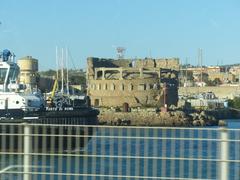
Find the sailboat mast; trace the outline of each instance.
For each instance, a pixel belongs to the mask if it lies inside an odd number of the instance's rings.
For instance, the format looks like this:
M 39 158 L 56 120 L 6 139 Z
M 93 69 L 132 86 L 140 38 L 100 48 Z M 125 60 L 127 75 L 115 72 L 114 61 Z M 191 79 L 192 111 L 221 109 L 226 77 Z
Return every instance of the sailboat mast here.
M 60 78 L 58 76 L 59 62 L 58 51 L 58 47 L 56 45 L 56 79 Z
M 203 72 L 202 59 L 202 50 L 200 47 L 198 50 L 198 68 L 200 68 L 200 79 L 201 85 L 202 87 L 203 79 Z
M 59 68 L 59 55 L 58 48 L 56 45 L 56 78 L 55 82 L 56 80 L 58 84 L 59 76 L 59 72 L 58 74 Z M 56 91 L 58 91 L 58 87 L 59 88 L 57 84 L 56 89 Z
M 67 75 L 66 79 L 67 77 L 67 82 L 66 87 L 67 85 L 67 95 L 69 95 L 69 81 L 68 77 L 69 79 L 68 66 L 68 50 L 66 47 L 66 63 L 67 73 L 66 77 Z
M 63 69 L 64 65 L 64 51 L 62 47 L 61 63 L 61 82 L 62 80 L 61 85 L 62 85 L 61 88 L 61 92 L 63 95 L 64 91 L 64 73 Z

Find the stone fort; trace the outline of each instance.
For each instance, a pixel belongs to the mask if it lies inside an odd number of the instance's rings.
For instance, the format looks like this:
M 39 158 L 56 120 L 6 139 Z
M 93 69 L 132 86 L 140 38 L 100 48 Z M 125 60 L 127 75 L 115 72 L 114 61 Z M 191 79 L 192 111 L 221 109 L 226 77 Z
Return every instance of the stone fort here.
M 157 59 L 148 58 L 142 59 L 109 59 L 90 57 L 87 60 L 87 94 L 90 96 L 92 105 L 98 107 L 121 107 L 126 104 L 131 107 L 160 107 L 164 106 L 177 105 L 178 97 L 178 82 L 179 62 L 179 58 L 163 59 L 165 58 Z

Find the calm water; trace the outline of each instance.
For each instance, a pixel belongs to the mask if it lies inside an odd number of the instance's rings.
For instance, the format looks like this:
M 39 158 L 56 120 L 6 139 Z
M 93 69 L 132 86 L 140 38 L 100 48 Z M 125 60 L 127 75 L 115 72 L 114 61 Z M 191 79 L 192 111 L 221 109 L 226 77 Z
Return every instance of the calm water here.
M 185 162 L 184 163 L 178 160 L 173 161 L 169 160 L 151 160 L 122 158 L 121 161 L 117 158 L 81 157 L 75 158 L 64 158 L 55 157 L 52 160 L 49 156 L 44 159 L 37 158 L 33 164 L 43 165 L 52 167 L 51 168 L 43 169 L 39 168 L 38 171 L 55 172 L 94 174 L 119 174 L 119 169 L 122 175 L 128 175 L 132 176 L 136 175 L 143 176 L 147 174 L 147 176 L 159 176 L 170 177 L 173 172 L 176 177 L 186 177 L 197 178 L 197 174 L 202 174 L 202 178 L 208 178 L 217 179 L 218 168 L 215 162 L 210 163 L 210 167 L 205 160 L 201 162 L 201 168 L 199 171 L 199 165 L 197 161 Z M 186 141 L 184 143 L 177 140 L 173 143 L 169 140 L 148 140 L 148 141 L 140 139 L 124 139 L 96 138 L 91 139 L 88 144 L 83 150 L 85 154 L 89 155 L 94 154 L 99 155 L 106 154 L 104 155 L 123 156 L 155 156 L 159 157 L 163 156 L 167 157 L 171 157 L 173 152 L 175 157 L 191 157 L 195 158 L 199 157 L 206 158 L 217 158 L 218 145 L 217 142 L 211 142 L 211 148 L 212 152 L 209 152 L 209 143 L 206 141 L 202 141 L 201 146 L 201 150 L 199 153 L 199 141 L 194 141 L 190 142 Z M 124 129 L 111 129 L 106 128 L 97 130 L 96 135 L 109 136 L 107 135 L 124 136 L 146 136 L 146 132 L 145 130 L 138 130 L 134 129 L 130 130 Z M 166 130 L 163 136 L 161 128 L 158 130 L 148 130 L 147 135 L 150 137 L 159 136 L 174 137 L 172 136 L 178 137 L 181 135 L 179 130 L 175 130 L 173 135 L 171 130 Z M 235 153 L 236 148 L 234 143 L 230 143 L 230 159 L 239 159 L 239 153 Z M 240 129 L 240 120 L 227 120 L 228 126 L 230 128 Z M 230 179 L 232 179 L 236 174 L 236 167 L 239 171 L 240 166 L 235 164 L 230 164 L 230 172 L 231 170 Z M 184 137 L 199 137 L 199 131 L 195 131 L 191 134 L 188 132 L 184 132 Z M 211 138 L 219 138 L 215 130 L 209 134 Z M 57 175 L 51 178 L 47 174 L 44 178 L 58 180 Z M 22 179 L 21 177 L 12 175 L 10 179 Z M 33 179 L 44 179 L 43 176 L 33 176 Z M 172 167 L 163 172 L 160 170 L 166 167 Z M 9 176 L 1 176 L 1 179 L 9 179 Z M 200 137 L 206 137 L 204 130 Z M 211 168 L 211 172 L 210 175 L 205 172 Z M 228 136 L 235 138 L 236 134 L 231 134 Z M 184 172 L 181 172 L 179 167 L 184 167 Z M 91 176 L 84 179 L 93 179 Z M 123 179 L 132 179 L 130 178 L 120 178 Z M 78 163 L 78 167 L 74 166 Z M 70 179 L 74 179 L 73 175 Z M 109 179 L 105 177 L 101 179 Z M 110 178 L 114 180 L 118 178 Z M 155 170 L 152 166 L 155 165 Z M 67 177 L 63 177 L 64 180 Z M 79 179 L 83 179 L 81 176 Z M 98 176 L 96 179 L 100 179 Z
M 227 127 L 230 128 L 240 129 L 240 119 L 236 120 L 226 120 L 227 123 Z

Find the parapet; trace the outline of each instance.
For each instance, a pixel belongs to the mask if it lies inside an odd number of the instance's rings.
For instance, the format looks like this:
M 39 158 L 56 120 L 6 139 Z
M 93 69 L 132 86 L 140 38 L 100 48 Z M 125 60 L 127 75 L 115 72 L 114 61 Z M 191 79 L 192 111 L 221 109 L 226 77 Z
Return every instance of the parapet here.
M 95 70 L 93 69 L 100 68 L 122 68 L 126 69 L 127 68 L 131 69 L 137 68 L 135 69 L 139 69 L 141 68 L 149 70 L 158 69 L 162 68 L 163 69 L 169 69 L 177 71 L 179 71 L 180 67 L 179 62 L 179 58 L 163 58 L 155 59 L 151 58 L 139 59 L 113 59 L 102 58 L 90 57 L 88 58 L 87 59 L 87 66 L 88 64 L 87 71 L 87 79 L 93 79 L 95 75 Z

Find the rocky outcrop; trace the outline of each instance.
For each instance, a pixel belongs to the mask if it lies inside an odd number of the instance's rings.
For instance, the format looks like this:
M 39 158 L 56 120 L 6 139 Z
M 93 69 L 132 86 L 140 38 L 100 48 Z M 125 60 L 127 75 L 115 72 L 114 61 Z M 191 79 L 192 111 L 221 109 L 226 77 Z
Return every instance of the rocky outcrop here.
M 99 120 L 100 124 L 113 125 L 124 125 L 145 126 L 175 126 L 179 127 L 196 126 L 209 126 L 218 125 L 218 120 L 212 116 L 208 115 L 203 111 L 199 113 L 192 113 L 188 114 L 183 111 L 179 110 L 172 111 L 166 112 L 160 112 L 144 109 L 146 110 L 141 110 L 130 112 L 116 112 L 112 110 L 101 110 L 101 112 L 99 116 Z

